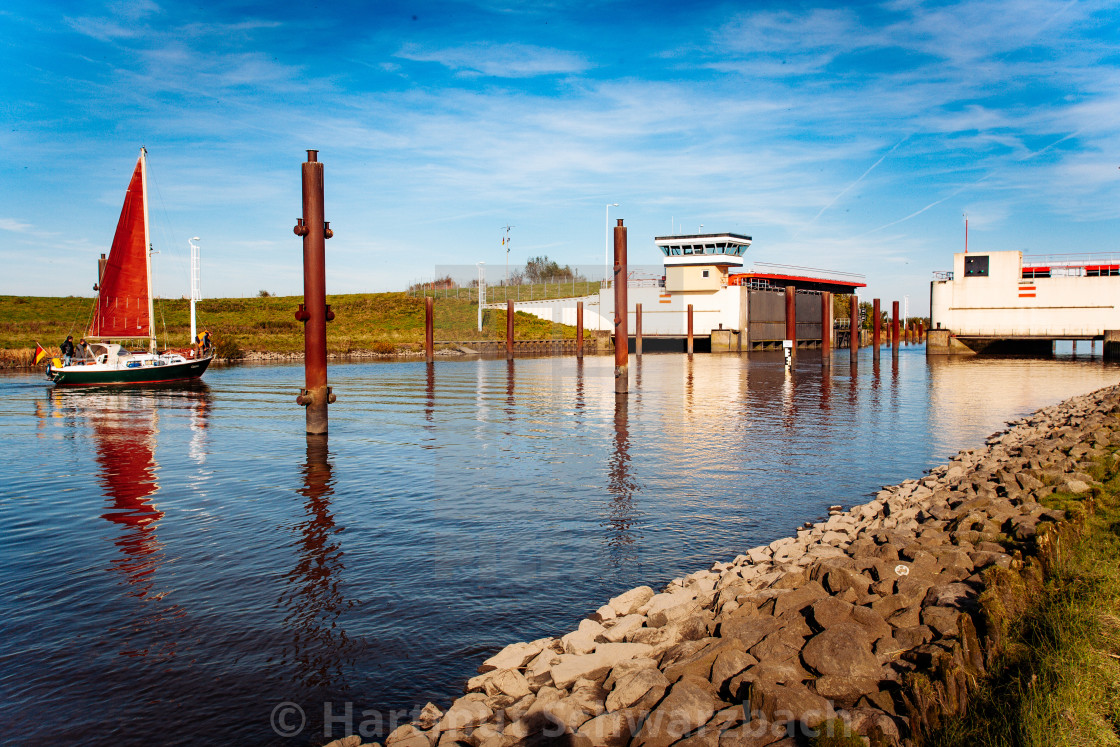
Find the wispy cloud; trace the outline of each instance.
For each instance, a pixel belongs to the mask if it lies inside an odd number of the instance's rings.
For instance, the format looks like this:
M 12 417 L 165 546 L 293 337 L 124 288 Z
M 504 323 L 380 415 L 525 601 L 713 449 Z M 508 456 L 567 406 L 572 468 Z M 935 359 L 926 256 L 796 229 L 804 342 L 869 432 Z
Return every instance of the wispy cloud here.
M 426 47 L 416 44 L 405 45 L 396 53 L 396 57 L 416 62 L 434 62 L 458 73 L 472 75 L 483 75 L 504 78 L 526 78 L 547 75 L 570 74 L 585 72 L 591 65 L 582 55 L 571 52 L 516 43 L 497 44 L 485 43 L 475 43 L 452 47 Z
M 3 230 L 18 233 L 30 233 L 33 229 L 33 225 L 9 218 L 0 218 L 0 230 Z

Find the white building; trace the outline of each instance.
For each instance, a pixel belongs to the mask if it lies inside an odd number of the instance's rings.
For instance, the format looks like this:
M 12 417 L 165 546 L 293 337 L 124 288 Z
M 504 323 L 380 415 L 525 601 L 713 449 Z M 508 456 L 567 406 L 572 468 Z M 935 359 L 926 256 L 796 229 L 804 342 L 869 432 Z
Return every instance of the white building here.
M 940 348 L 950 346 L 950 338 L 957 339 L 952 347 L 961 352 L 980 351 L 995 341 L 1032 341 L 1051 342 L 1056 339 L 1091 339 L 1103 337 L 1105 330 L 1120 329 L 1120 310 L 1116 307 L 1120 294 L 1120 259 L 1110 255 L 1071 255 L 1033 258 L 1025 262 L 1020 251 L 954 254 L 954 270 L 950 273 L 939 273 L 931 283 L 931 333 L 939 329 L 948 333 L 930 338 L 931 352 L 952 352 Z
M 752 241 L 751 237 L 730 233 L 654 237 L 654 243 L 662 255 L 662 275 L 642 278 L 633 273 L 628 281 L 628 328 L 632 336 L 636 331 L 636 306 L 641 305 L 643 338 L 681 339 L 687 335 L 687 307 L 693 308 L 693 330 L 695 338 L 709 338 L 722 329 L 726 347 L 748 349 L 784 339 L 785 306 L 774 297 L 791 285 L 797 292 L 797 336 L 804 346 L 821 344 L 821 293 L 850 293 L 864 284 L 855 280 L 856 276 L 841 280 L 831 279 L 819 270 L 778 266 L 774 268 L 798 272 L 733 272 L 743 267 L 744 255 Z M 557 323 L 576 325 L 576 302 L 584 302 L 584 327 L 589 330 L 614 330 L 614 290 L 605 285 L 595 294 L 584 297 L 515 303 L 515 309 Z

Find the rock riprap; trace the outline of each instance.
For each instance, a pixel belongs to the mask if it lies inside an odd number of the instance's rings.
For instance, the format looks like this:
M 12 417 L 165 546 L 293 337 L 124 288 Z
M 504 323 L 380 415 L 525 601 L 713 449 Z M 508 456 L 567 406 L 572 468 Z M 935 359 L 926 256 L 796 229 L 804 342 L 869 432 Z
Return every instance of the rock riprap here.
M 564 636 L 511 644 L 481 664 L 462 695 L 443 712 L 429 703 L 422 718 L 389 734 L 385 747 L 465 745 L 489 747 L 530 744 L 750 747 L 795 744 L 797 735 L 838 719 L 874 744 L 910 745 L 945 716 L 962 710 L 969 692 L 1001 646 L 1008 619 L 1021 611 L 1066 515 L 1043 507 L 1038 501 L 1056 490 L 1080 493 L 1094 488 L 1089 466 L 1120 444 L 1120 391 L 1113 387 L 1042 409 L 922 477 L 884 488 L 870 501 L 804 527 L 795 534 L 671 582 L 660 592 L 640 586 L 610 600 Z

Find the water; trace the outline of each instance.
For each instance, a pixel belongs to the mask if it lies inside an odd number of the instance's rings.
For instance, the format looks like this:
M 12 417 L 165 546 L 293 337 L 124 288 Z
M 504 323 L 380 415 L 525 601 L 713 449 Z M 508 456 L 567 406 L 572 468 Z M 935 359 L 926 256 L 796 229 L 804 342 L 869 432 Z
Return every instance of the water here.
M 778 356 L 649 355 L 631 366 L 631 394 L 625 407 L 615 407 L 611 358 L 455 361 L 337 365 L 329 373 L 340 400 L 331 410 L 330 442 L 304 438 L 302 409 L 294 403 L 303 372 L 295 366 L 215 368 L 201 385 L 140 390 L 53 390 L 36 375 L 0 377 L 4 479 L 0 492 L 0 616 L 0 742 L 29 744 L 47 739 L 95 744 L 318 744 L 354 731 L 371 738 L 430 699 L 446 706 L 484 657 L 510 642 L 565 633 L 609 597 L 638 584 L 657 585 L 791 532 L 801 522 L 824 516 L 829 504 L 856 504 L 883 485 L 914 476 L 1038 407 L 1117 382 L 1120 368 L 1093 358 L 926 360 L 921 348 L 904 348 L 894 361 L 888 350 L 877 365 L 865 348 L 854 370 L 842 350 L 828 369 L 814 353 L 802 353 L 790 374 Z

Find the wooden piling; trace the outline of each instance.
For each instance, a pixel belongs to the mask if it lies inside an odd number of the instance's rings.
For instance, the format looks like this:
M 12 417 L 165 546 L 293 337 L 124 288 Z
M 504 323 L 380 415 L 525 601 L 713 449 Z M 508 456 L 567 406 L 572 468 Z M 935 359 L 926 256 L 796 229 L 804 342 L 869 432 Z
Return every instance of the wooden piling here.
M 853 293 L 850 297 L 849 311 L 850 345 L 850 350 L 854 353 L 860 348 L 859 313 L 859 303 L 858 296 Z
M 635 352 L 636 356 L 642 356 L 642 304 L 638 303 L 635 308 Z
M 882 343 L 881 336 L 881 312 L 880 299 L 876 298 L 873 301 L 873 336 L 872 345 L 877 356 Z
M 327 381 L 326 324 L 333 316 L 326 305 L 325 258 L 325 240 L 333 235 L 324 217 L 324 177 L 323 164 L 317 161 L 317 150 L 307 150 L 307 161 L 302 164 L 302 200 L 303 214 L 294 229 L 295 234 L 303 238 L 304 305 L 297 313 L 297 318 L 304 322 L 305 387 L 296 401 L 306 409 L 306 434 L 321 435 L 328 433 L 328 405 L 334 398 Z
M 615 395 L 627 395 L 629 378 L 628 369 L 628 307 L 627 282 L 628 278 L 627 255 L 627 232 L 622 219 L 618 219 L 614 232 L 614 251 L 615 257 L 614 274 L 615 352 Z
M 832 337 L 833 328 L 832 321 L 832 292 L 824 291 L 820 293 L 821 301 L 821 349 L 823 358 L 831 357 Z
M 900 324 L 899 315 L 899 302 L 895 300 L 892 304 L 892 316 L 891 339 L 892 347 L 897 349 L 899 345 Z
M 577 359 L 582 359 L 584 355 L 584 321 L 583 317 L 584 313 L 583 302 L 579 301 L 576 308 L 576 353 Z
M 785 339 L 790 340 L 793 342 L 792 351 L 796 353 L 797 344 L 796 327 L 796 287 L 788 284 L 785 288 Z
M 688 303 L 687 308 L 687 353 L 690 355 L 694 353 L 694 322 L 693 305 Z

